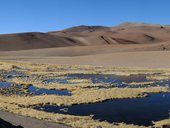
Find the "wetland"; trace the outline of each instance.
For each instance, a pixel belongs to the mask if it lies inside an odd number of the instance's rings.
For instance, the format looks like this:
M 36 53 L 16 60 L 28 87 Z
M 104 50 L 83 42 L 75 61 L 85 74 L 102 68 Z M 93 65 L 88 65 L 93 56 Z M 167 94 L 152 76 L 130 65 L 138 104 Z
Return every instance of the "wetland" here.
M 170 124 L 169 116 L 170 108 L 170 91 L 169 87 L 170 83 L 170 70 L 166 69 L 155 69 L 121 68 L 103 67 L 85 66 L 41 64 L 35 63 L 7 62 L 4 61 L 0 63 L 0 110 L 7 111 L 17 114 L 36 118 L 53 122 L 62 123 L 77 128 L 81 127 L 84 128 L 95 128 L 99 127 L 106 128 L 121 128 L 156 127 L 169 126 Z

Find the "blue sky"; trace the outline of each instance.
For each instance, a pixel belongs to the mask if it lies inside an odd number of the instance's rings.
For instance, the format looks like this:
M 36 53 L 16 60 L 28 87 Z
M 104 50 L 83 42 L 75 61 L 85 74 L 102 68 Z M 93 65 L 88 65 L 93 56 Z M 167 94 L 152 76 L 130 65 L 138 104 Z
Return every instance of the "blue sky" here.
M 170 18 L 169 14 L 170 10 L 170 0 L 0 0 L 0 33 L 7 33 L 24 32 L 39 31 L 44 32 L 58 30 L 73 26 L 84 25 L 94 25 L 113 26 L 119 24 L 123 22 L 140 22 L 160 24 L 170 24 Z

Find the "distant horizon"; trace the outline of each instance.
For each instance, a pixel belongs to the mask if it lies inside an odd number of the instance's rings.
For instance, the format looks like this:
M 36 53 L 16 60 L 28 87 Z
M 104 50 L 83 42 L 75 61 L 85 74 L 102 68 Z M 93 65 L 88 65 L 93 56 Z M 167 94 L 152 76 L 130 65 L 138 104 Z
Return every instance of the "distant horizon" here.
M 0 35 L 6 34 L 10 34 L 25 33 L 35 33 L 33 32 L 37 33 L 36 32 L 44 33 L 56 31 L 60 31 L 71 28 L 82 26 L 97 26 L 110 27 L 114 27 L 118 26 L 122 24 L 128 23 L 135 24 L 140 24 L 155 25 L 160 25 L 161 27 L 161 25 L 165 26 L 169 26 L 170 24 L 163 24 L 155 23 L 151 24 L 153 23 L 138 22 L 122 22 L 122 23 L 115 25 L 110 26 L 98 25 L 84 25 L 86 24 L 72 26 L 57 30 L 42 31 L 25 31 L 10 33 L 0 33 Z
M 149 24 L 158 24 L 165 25 L 170 24 L 170 17 L 168 17 L 170 10 L 169 6 L 170 2 L 169 0 L 128 0 L 93 0 L 60 0 L 31 0 L 27 1 L 17 0 L 0 0 L 0 14 L 1 18 L 0 27 L 0 34 L 18 33 L 29 32 L 40 32 L 57 31 L 76 26 L 84 25 L 91 26 L 115 26 L 125 22 L 143 22 Z

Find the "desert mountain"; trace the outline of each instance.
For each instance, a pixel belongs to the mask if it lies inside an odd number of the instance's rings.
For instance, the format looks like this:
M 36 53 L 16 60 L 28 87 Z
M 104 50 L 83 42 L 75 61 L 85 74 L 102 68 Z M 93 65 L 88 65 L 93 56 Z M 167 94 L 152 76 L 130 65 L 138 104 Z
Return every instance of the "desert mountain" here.
M 168 51 L 170 44 L 170 26 L 166 25 L 165 26 L 140 23 L 124 23 L 114 27 L 96 26 L 80 26 L 74 27 L 59 31 L 56 31 L 44 33 L 36 32 L 24 33 L 8 34 L 4 34 L 0 35 L 0 50 L 3 51 L 27 50 L 31 49 L 52 48 L 58 47 L 77 46 L 107 45 L 118 44 L 123 44 L 121 45 L 130 44 L 136 45 L 141 44 L 155 44 L 155 47 L 159 49 L 167 49 Z

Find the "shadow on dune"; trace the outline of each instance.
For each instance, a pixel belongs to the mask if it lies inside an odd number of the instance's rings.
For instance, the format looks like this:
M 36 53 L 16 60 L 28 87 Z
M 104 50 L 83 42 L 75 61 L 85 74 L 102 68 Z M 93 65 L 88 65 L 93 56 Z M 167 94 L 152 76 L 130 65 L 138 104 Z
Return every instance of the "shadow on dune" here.
M 10 123 L 5 121 L 1 119 L 0 120 L 0 128 L 25 128 L 21 126 L 15 126 L 11 124 Z

